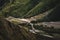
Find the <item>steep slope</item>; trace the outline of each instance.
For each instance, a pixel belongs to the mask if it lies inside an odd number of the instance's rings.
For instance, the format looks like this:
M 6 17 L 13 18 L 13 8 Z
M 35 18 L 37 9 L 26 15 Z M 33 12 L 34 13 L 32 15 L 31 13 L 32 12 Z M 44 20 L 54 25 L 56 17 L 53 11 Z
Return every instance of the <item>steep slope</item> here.
M 13 10 L 11 9 L 12 11 L 10 11 L 11 13 L 10 13 L 12 15 L 13 13 L 21 17 L 22 17 L 22 15 L 25 15 L 30 10 L 33 8 L 40 2 L 39 0 L 37 1 L 37 0 L 29 0 L 26 4 L 25 3 L 20 5 L 16 10 Z M 14 14 L 13 16 L 15 16 Z M 14 7 L 13 8 L 15 9 Z M 17 14 L 17 13 L 19 13 Z M 16 6 L 17 7 L 17 6 Z M 19 15 L 18 14 L 19 14 Z
M 50 38 L 50 37 L 48 37 L 48 35 L 45 35 L 45 33 L 43 35 L 40 35 L 41 34 L 41 32 L 40 33 L 35 34 L 29 31 L 26 30 L 29 29 L 28 27 L 31 26 L 29 25 L 29 26 L 27 25 L 27 27 L 25 28 L 24 24 L 23 26 L 21 26 L 20 24 L 19 25 L 17 25 L 18 24 L 12 23 L 11 22 L 5 19 L 5 17 L 8 17 L 8 16 L 18 17 L 18 18 L 27 18 L 27 19 L 30 18 L 31 19 L 31 17 L 34 17 L 32 19 L 36 19 L 37 22 L 39 22 L 39 21 L 42 22 L 42 21 L 60 21 L 60 18 L 59 17 L 60 17 L 60 14 L 59 14 L 60 12 L 59 10 L 60 10 L 60 0 L 1 0 L 0 3 L 2 2 L 2 5 L 0 4 L 0 40 L 59 40 L 60 39 L 60 34 L 59 33 L 60 33 L 60 31 L 59 31 L 60 29 L 59 30 L 57 29 L 55 30 L 55 29 L 53 29 L 53 27 L 52 28 L 49 28 L 49 27 L 46 28 L 46 27 L 45 28 L 43 26 L 39 26 L 39 25 L 34 25 L 34 27 L 41 30 L 54 37 L 54 38 Z M 52 11 L 49 10 L 52 9 Z M 59 32 L 59 33 L 56 33 L 56 32 Z M 48 13 L 46 14 L 46 13 Z M 21 27 L 23 27 L 21 28 Z M 55 32 L 55 31 L 57 31 Z M 50 32 L 48 33 L 48 32 Z M 57 7 L 56 7 L 57 6 Z M 55 7 L 56 7 L 56 8 Z M 39 19 L 39 20 L 38 20 Z M 33 23 L 33 22 L 32 22 Z M 37 27 L 38 27 L 38 28 Z M 42 28 L 41 28 L 42 27 Z
M 29 17 L 37 15 L 46 11 L 50 9 L 55 7 L 55 6 L 59 4 L 59 1 L 57 0 L 52 0 L 54 1 L 50 0 L 43 1 L 45 0 L 42 1 L 32 9 L 28 12 L 27 13 L 24 17 L 27 16 L 25 17 Z
M 4 7 L 2 11 L 5 16 L 12 16 L 16 17 L 25 18 L 37 15 L 46 11 L 52 8 L 53 8 L 60 3 L 59 0 L 52 0 L 54 1 L 50 0 L 45 0 L 47 1 L 43 0 L 24 0 L 26 1 L 22 0 L 15 0 L 14 3 L 9 3 L 11 4 L 6 5 L 6 7 Z
M 1 18 L 0 19 L 0 40 L 36 40 L 35 35 L 30 32 L 29 32 L 24 28 L 19 27 L 19 26 L 9 22 L 10 21 L 5 20 Z M 23 34 L 23 32 L 24 32 L 24 33 Z
M 54 40 L 54 38 L 50 38 L 46 36 L 43 36 L 39 34 L 33 34 L 32 32 L 25 30 L 27 29 L 23 26 L 20 26 L 11 22 L 8 22 L 10 21 L 3 19 L 5 18 L 0 17 L 0 40 L 48 40 L 49 39 L 50 40 Z M 44 38 L 45 39 L 43 39 L 43 38 Z

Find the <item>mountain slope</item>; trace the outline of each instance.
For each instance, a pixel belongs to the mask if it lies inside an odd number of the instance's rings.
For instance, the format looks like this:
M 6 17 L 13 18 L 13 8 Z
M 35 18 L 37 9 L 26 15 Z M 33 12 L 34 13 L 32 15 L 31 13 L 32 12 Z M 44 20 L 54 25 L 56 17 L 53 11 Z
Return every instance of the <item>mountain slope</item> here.
M 4 19 L 3 20 L 0 16 L 0 40 L 36 40 L 35 35 L 30 32 L 28 32 L 25 28 L 21 28 L 21 27 L 10 22 Z M 23 34 L 23 32 L 24 32 L 24 33 Z
M 31 17 L 37 15 L 46 11 L 52 8 L 53 8 L 60 3 L 59 0 L 52 0 L 54 1 L 50 0 L 14 0 L 14 2 L 7 5 L 5 5 L 7 6 L 2 9 L 4 10 L 2 10 L 4 15 L 7 16 L 11 16 L 23 18 Z

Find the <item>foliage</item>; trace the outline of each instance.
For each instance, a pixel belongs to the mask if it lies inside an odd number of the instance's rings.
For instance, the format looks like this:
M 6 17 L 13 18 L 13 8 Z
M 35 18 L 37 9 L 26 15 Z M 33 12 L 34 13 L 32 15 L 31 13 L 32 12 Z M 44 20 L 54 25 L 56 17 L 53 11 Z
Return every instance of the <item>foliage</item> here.
M 54 7 L 59 4 L 59 1 L 57 0 L 14 0 L 13 4 L 12 1 L 6 5 L 4 6 L 6 7 L 2 7 L 2 11 L 5 16 L 11 16 L 23 18 L 34 16 L 42 13 L 45 11 L 46 11 Z M 6 2 L 5 1 L 5 3 L 6 3 Z

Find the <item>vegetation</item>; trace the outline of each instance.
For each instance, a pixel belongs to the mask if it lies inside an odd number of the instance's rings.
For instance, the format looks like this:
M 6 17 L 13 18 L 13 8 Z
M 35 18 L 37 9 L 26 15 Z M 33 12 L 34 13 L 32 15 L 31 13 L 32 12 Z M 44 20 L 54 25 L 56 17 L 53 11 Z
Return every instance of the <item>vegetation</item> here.
M 54 26 L 48 27 L 50 26 L 44 25 L 44 26 L 40 24 L 39 23 L 45 22 L 49 22 L 53 21 L 57 22 L 55 21 L 60 21 L 60 17 L 59 19 L 60 15 L 60 0 L 0 0 L 0 40 L 59 40 L 60 38 L 60 29 L 55 29 Z M 30 19 L 28 20 L 32 19 L 36 19 L 36 21 L 32 21 L 31 23 L 32 23 L 34 28 L 37 30 L 39 30 L 39 32 L 34 33 L 29 30 L 31 30 L 30 26 L 31 28 L 31 25 L 27 23 L 23 24 L 18 24 L 20 23 L 19 20 L 15 19 L 12 21 L 6 20 L 7 16 L 8 17 L 11 16 L 15 18 L 21 18 Z M 39 24 L 40 25 L 34 25 L 38 23 Z M 54 11 L 49 11 L 52 9 Z M 48 12 L 48 16 L 47 14 Z

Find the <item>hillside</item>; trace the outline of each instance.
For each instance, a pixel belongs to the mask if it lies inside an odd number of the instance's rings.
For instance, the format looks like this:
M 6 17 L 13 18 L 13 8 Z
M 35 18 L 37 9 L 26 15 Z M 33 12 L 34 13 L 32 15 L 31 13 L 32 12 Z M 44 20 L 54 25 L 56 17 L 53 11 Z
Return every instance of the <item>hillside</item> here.
M 53 33 L 49 35 L 49 33 L 41 30 L 39 31 L 41 32 L 36 34 L 29 31 L 30 29 L 27 27 L 16 24 L 15 23 L 11 21 L 11 22 L 5 19 L 0 17 L 0 40 L 52 40 L 59 39 L 60 37 L 56 35 L 60 35 L 58 34 L 53 36 L 49 36 L 54 34 Z M 45 29 L 45 28 L 44 27 L 44 29 Z M 47 30 L 48 30 L 48 29 L 47 28 Z M 52 30 L 51 31 L 52 33 Z
M 21 1 L 17 0 L 18 1 L 14 1 L 14 3 L 9 2 L 11 3 L 6 5 L 8 6 L 4 7 L 4 10 L 1 11 L 3 11 L 5 16 L 10 16 L 8 15 L 16 17 L 25 18 L 37 15 L 46 11 L 52 8 L 54 8 L 54 7 L 59 5 L 60 4 L 59 0 L 52 0 L 54 1 L 50 0 L 45 0 L 47 1 L 41 0 L 36 1 L 38 0 L 26 0 L 28 1 L 20 0 Z M 7 9 L 7 7 L 8 7 L 8 8 Z
M 0 0 L 0 40 L 59 40 L 60 38 L 60 0 Z M 54 23 L 51 23 L 52 22 Z

